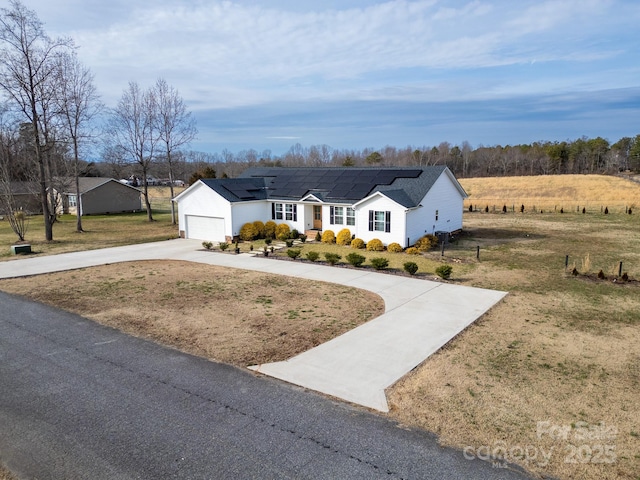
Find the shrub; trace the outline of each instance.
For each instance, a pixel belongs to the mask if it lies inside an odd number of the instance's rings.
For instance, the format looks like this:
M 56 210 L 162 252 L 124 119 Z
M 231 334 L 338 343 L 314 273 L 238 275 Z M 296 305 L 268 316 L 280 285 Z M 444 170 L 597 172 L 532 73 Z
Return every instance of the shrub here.
M 325 253 L 325 258 L 328 263 L 332 265 L 335 265 L 342 258 L 340 255 L 333 253 Z
M 438 242 L 438 238 L 434 235 L 428 234 L 418 239 L 414 246 L 421 252 L 425 252 L 437 246 Z
M 282 223 L 277 225 L 275 232 L 276 236 L 276 238 L 283 241 L 289 238 L 290 233 L 290 229 L 289 225 L 285 223 Z
M 370 261 L 373 266 L 376 270 L 381 270 L 389 266 L 389 260 L 385 258 L 379 257 L 375 257 L 377 258 L 372 258 Z
M 380 239 L 375 238 L 366 243 L 366 250 L 369 251 L 382 251 L 384 250 L 384 246 Z
M 254 227 L 256 231 L 256 238 L 264 238 L 265 236 L 265 224 L 261 221 L 258 220 L 253 222 Z
M 291 239 L 298 239 L 299 235 L 299 233 L 297 229 L 292 229 L 289 236 Z
M 352 265 L 356 267 L 360 266 L 365 262 L 366 258 L 366 257 L 355 252 L 351 252 L 353 253 L 350 253 L 345 257 L 348 262 Z
M 387 248 L 388 251 L 394 253 L 399 253 L 403 251 L 403 249 L 401 245 L 395 242 L 389 244 Z
M 292 239 L 287 239 L 285 242 L 287 247 L 292 247 L 294 242 Z
M 324 243 L 332 244 L 336 242 L 335 233 L 331 230 L 327 230 L 322 233 L 321 241 Z
M 208 241 L 204 241 L 203 240 L 202 245 L 205 249 L 210 250 L 212 248 L 213 244 L 212 242 Z
M 357 249 L 361 249 L 365 248 L 365 244 L 363 240 L 359 238 L 356 238 L 351 241 L 351 248 Z
M 223 251 L 225 251 L 227 248 L 228 250 L 229 244 L 226 242 L 220 242 L 219 244 L 219 248 Z
M 299 257 L 301 253 L 301 250 L 299 249 L 288 249 L 287 252 L 287 254 L 290 258 L 295 259 Z
M 305 234 L 303 234 L 299 236 L 300 241 L 303 243 L 305 243 L 307 239 L 307 235 Z
M 411 255 L 416 255 L 420 254 L 420 251 L 415 247 L 410 247 L 405 250 L 405 252 L 406 254 Z
M 249 241 L 253 240 L 258 237 L 258 232 L 255 227 L 253 223 L 245 223 L 240 230 L 239 235 L 242 240 Z
M 320 242 L 321 240 L 321 233 L 318 231 L 315 236 L 315 240 L 316 242 Z
M 265 240 L 265 244 L 268 245 L 270 245 L 272 242 L 272 238 L 267 237 Z
M 310 251 L 306 253 L 306 258 L 311 261 L 314 262 L 319 259 L 319 253 L 315 251 Z
M 451 275 L 453 268 L 453 267 L 447 264 L 445 264 L 436 268 L 435 273 L 440 277 L 443 279 L 449 279 Z
M 418 270 L 418 265 L 414 262 L 405 262 L 403 265 L 404 270 L 411 275 L 414 275 Z
M 264 234 L 265 238 L 270 239 L 276 238 L 276 233 L 277 224 L 273 221 L 268 221 L 265 223 L 264 230 Z
M 350 244 L 352 235 L 351 234 L 350 230 L 348 228 L 344 228 L 338 233 L 336 239 L 336 243 L 340 245 L 346 245 Z

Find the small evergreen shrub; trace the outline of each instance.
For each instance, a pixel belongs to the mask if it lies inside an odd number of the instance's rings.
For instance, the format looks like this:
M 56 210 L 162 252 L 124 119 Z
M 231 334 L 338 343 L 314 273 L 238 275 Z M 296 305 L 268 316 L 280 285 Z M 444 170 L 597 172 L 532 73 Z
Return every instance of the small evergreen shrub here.
M 382 251 L 384 250 L 384 246 L 381 240 L 375 238 L 366 243 L 366 250 L 369 251 Z
M 290 258 L 295 259 L 299 257 L 301 253 L 301 250 L 299 249 L 288 249 L 287 252 L 287 254 Z
M 239 234 L 240 238 L 245 241 L 249 241 L 253 240 L 258 237 L 258 232 L 255 227 L 253 223 L 245 223 L 241 228 Z
M 270 220 L 265 223 L 264 230 L 264 234 L 265 238 L 270 239 L 276 238 L 276 232 L 277 224 L 273 221 Z
M 327 230 L 322 233 L 321 241 L 324 243 L 332 244 L 336 242 L 335 233 L 331 230 Z
M 261 221 L 258 220 L 253 222 L 254 227 L 256 231 L 256 238 L 264 238 L 265 236 L 265 224 Z
M 230 245 L 226 242 L 220 242 L 219 244 L 219 248 L 223 251 L 227 250 L 229 246 Z
M 447 264 L 445 264 L 436 268 L 435 272 L 440 278 L 445 279 L 449 279 L 451 275 L 453 268 L 453 267 Z
M 414 246 L 421 252 L 425 252 L 437 246 L 438 244 L 438 239 L 435 235 L 427 234 L 420 238 L 416 242 Z
M 272 242 L 272 238 L 267 237 L 265 240 L 265 244 L 268 245 L 270 245 Z
M 336 243 L 339 245 L 346 245 L 350 244 L 351 240 L 351 233 L 349 229 L 348 228 L 344 228 L 338 233 L 336 239 Z
M 315 251 L 309 251 L 308 253 L 307 251 L 306 258 L 310 261 L 315 262 L 319 257 L 319 253 Z
M 353 253 L 350 253 L 345 257 L 348 262 L 352 265 L 356 267 L 360 266 L 365 262 L 366 258 L 366 257 L 355 252 L 351 252 Z
M 297 229 L 292 229 L 290 233 L 289 238 L 294 239 L 298 239 L 299 235 L 299 233 Z
M 287 247 L 289 247 L 289 248 L 293 246 L 294 241 L 291 239 L 287 239 L 285 242 Z
M 351 241 L 351 248 L 357 249 L 361 249 L 365 248 L 365 243 L 362 239 L 358 238 L 356 238 Z
M 415 247 L 410 247 L 405 250 L 405 252 L 406 254 L 411 255 L 416 255 L 420 254 L 420 251 Z
M 606 279 L 606 277 L 603 271 L 604 270 L 600 270 L 598 273 L 598 278 L 601 279 Z
M 277 225 L 275 232 L 276 236 L 276 238 L 282 241 L 283 241 L 289 238 L 290 233 L 290 229 L 289 225 L 285 223 L 282 223 Z
M 318 231 L 315 236 L 315 240 L 316 242 L 320 242 L 321 240 L 321 235 L 320 231 Z
M 414 275 L 418 270 L 418 265 L 414 262 L 405 262 L 403 265 L 404 270 L 411 275 Z
M 212 248 L 213 244 L 212 242 L 208 241 L 204 241 L 203 240 L 202 245 L 205 249 L 210 250 Z
M 307 239 L 307 235 L 305 234 L 303 234 L 299 236 L 300 241 L 303 243 L 305 243 Z
M 327 262 L 331 265 L 335 265 L 342 258 L 340 255 L 333 253 L 325 253 L 325 258 Z
M 401 245 L 395 242 L 393 242 L 387 246 L 387 250 L 390 252 L 395 253 L 399 253 L 403 251 L 403 249 Z
M 373 266 L 376 270 L 381 270 L 387 268 L 389 264 L 389 260 L 385 258 L 379 257 L 375 257 L 377 258 L 372 258 L 370 261 Z

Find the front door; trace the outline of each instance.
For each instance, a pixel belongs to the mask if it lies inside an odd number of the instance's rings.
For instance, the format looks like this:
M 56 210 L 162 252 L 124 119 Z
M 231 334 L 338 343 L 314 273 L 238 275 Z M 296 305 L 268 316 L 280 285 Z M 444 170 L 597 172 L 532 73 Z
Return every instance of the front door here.
M 320 205 L 314 205 L 313 208 L 313 228 L 317 230 L 322 230 L 322 206 Z

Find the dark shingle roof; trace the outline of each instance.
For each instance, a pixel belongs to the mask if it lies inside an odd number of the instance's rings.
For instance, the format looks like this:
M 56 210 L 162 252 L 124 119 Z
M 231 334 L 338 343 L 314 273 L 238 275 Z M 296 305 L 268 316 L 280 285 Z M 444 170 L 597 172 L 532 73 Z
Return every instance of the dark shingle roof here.
M 313 194 L 324 202 L 351 203 L 361 200 L 378 191 L 407 208 L 416 207 L 442 173 L 446 170 L 446 166 L 429 166 L 431 167 L 357 168 L 310 168 L 259 167 L 246 169 L 237 179 L 203 179 L 202 182 L 231 202 L 268 199 L 299 200 L 309 194 Z

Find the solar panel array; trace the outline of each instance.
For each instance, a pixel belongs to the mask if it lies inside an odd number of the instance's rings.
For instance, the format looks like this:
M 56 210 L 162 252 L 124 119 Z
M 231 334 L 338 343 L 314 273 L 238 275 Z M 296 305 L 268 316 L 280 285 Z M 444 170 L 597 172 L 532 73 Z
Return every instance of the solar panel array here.
M 320 191 L 324 193 L 326 198 L 334 199 L 357 200 L 366 197 L 376 186 L 392 184 L 398 178 L 417 178 L 423 171 L 419 169 L 339 169 L 334 168 L 324 169 L 298 169 L 295 168 L 270 172 L 267 182 L 270 197 L 294 198 L 298 199 L 309 193 Z
M 235 181 L 231 182 L 224 182 L 223 187 L 237 197 L 243 200 L 248 200 L 253 199 L 264 198 L 264 196 L 260 196 L 257 194 L 261 191 L 261 187 L 255 185 L 255 184 L 248 181 L 243 182 L 241 181 Z

